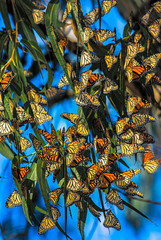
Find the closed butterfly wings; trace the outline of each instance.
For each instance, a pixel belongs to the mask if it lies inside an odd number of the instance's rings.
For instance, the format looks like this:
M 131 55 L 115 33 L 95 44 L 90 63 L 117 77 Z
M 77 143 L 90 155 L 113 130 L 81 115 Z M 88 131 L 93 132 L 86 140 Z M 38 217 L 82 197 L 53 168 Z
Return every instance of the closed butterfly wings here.
M 20 195 L 17 190 L 14 190 L 14 191 L 8 198 L 5 205 L 7 207 L 5 208 L 10 208 L 17 207 L 21 205 L 22 205 L 22 200 L 20 196 Z
M 142 164 L 144 169 L 149 173 L 154 173 L 157 169 L 160 164 L 161 160 L 161 159 L 156 160 L 155 161 L 154 156 L 152 152 L 151 146 L 149 146 L 145 149 L 148 150 L 144 153 L 143 158 L 143 164 Z
M 44 19 L 44 12 L 38 9 L 33 9 L 32 15 L 33 17 L 34 23 L 37 24 L 41 23 Z
M 14 72 L 11 71 L 3 73 L 2 78 L 0 78 L 0 91 L 4 91 L 3 92 L 9 87 L 10 83 L 15 76 L 16 74 Z
M 47 231 L 52 229 L 55 228 L 56 225 L 55 224 L 52 219 L 48 216 L 45 216 L 41 222 L 39 228 L 38 232 L 39 234 L 43 234 Z
M 119 221 L 115 215 L 113 214 L 111 210 L 109 210 L 106 215 L 106 217 L 104 223 L 103 222 L 104 227 L 110 228 L 111 227 L 117 229 L 115 230 L 120 230 L 121 228 L 120 222 Z
M 80 92 L 80 94 L 76 96 L 75 101 L 77 105 L 84 107 L 95 109 L 99 107 L 100 105 L 100 103 L 97 96 L 96 95 L 92 96 L 87 93 L 82 92 L 81 94 Z
M 102 2 L 102 6 L 104 10 L 104 13 L 107 14 L 111 9 L 111 8 L 115 6 L 117 2 L 115 1 L 117 0 L 103 0 Z
M 83 67 L 93 63 L 99 61 L 99 59 L 96 55 L 91 52 L 90 54 L 85 50 L 83 50 L 81 54 L 80 63 L 80 67 Z
M 33 110 L 34 119 L 36 123 L 36 124 L 40 125 L 47 121 L 51 121 L 52 119 L 52 118 L 42 106 L 35 102 L 31 102 L 30 105 L 31 103 L 32 112 Z

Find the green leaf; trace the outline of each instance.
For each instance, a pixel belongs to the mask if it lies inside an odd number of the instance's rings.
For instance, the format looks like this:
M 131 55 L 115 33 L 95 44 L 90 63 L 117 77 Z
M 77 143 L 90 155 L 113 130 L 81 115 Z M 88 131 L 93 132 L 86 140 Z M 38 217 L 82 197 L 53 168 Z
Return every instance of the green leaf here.
M 1 37 L 0 35 L 0 44 L 1 42 L 0 47 L 0 65 L 2 61 L 2 52 L 4 48 L 4 44 L 5 44 L 8 38 L 8 34 L 7 33 L 3 33 Z
M 30 224 L 32 226 L 34 226 L 31 221 L 30 219 L 28 207 L 26 201 L 24 197 L 22 195 L 22 203 L 23 211 L 25 215 L 27 220 Z
M 87 202 L 82 199 L 82 201 L 83 211 L 79 210 L 80 212 L 80 217 L 78 221 L 79 223 L 78 222 L 79 226 L 78 224 L 80 232 L 82 239 L 83 240 L 84 240 L 84 231 L 85 223 L 87 216 Z
M 11 26 L 9 18 L 8 8 L 7 7 L 6 0 L 1 0 L 0 3 L 0 11 L 3 18 L 4 23 L 6 27 L 6 29 L 11 31 Z
M 4 142 L 3 142 L 1 143 L 0 144 L 0 153 L 8 159 L 12 161 L 14 159 L 15 155 L 14 151 L 10 148 L 8 144 Z

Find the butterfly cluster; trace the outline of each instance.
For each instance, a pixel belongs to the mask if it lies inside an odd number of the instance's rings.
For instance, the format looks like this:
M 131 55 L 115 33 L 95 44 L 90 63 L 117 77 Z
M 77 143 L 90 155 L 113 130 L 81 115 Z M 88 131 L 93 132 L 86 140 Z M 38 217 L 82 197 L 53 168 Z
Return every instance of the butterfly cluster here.
M 78 113 L 63 112 L 61 118 L 68 120 L 71 126 L 56 131 L 52 122 L 50 129 L 45 130 L 37 126 L 53 119 L 42 105 L 47 105 L 47 100 L 43 97 L 33 88 L 29 87 L 26 91 L 26 98 L 23 103 L 17 101 L 18 97 L 10 94 L 10 82 L 17 76 L 11 71 L 3 73 L 0 82 L 0 143 L 7 139 L 12 146 L 12 140 L 18 152 L 18 161 L 12 164 L 12 172 L 17 188 L 8 198 L 5 207 L 10 208 L 27 204 L 33 200 L 34 190 L 38 181 L 47 209 L 46 214 L 41 210 L 44 215 L 39 224 L 38 234 L 43 234 L 59 225 L 58 221 L 61 214 L 59 210 L 60 198 L 64 196 L 65 212 L 68 208 L 71 214 L 70 206 L 75 205 L 78 209 L 78 228 L 80 227 L 81 217 L 89 212 L 100 221 L 101 211 L 105 218 L 103 223 L 104 227 L 120 230 L 121 225 L 113 210 L 113 205 L 122 211 L 127 203 L 121 198 L 122 194 L 129 198 L 134 196 L 143 198 L 143 194 L 138 190 L 138 186 L 132 179 L 144 170 L 153 174 L 161 164 L 161 160 L 155 158 L 150 144 L 154 143 L 153 136 L 146 132 L 146 124 L 156 121 L 154 117 L 145 113 L 152 106 L 152 102 L 130 93 L 126 94 L 126 84 L 130 85 L 138 81 L 147 89 L 160 83 L 160 79 L 156 74 L 161 58 L 161 53 L 157 51 L 152 53 L 145 42 L 145 35 L 141 28 L 133 33 L 129 32 L 122 40 L 116 40 L 116 31 L 94 28 L 94 24 L 110 11 L 116 4 L 116 0 L 102 0 L 100 5 L 84 16 L 79 0 L 67 1 L 66 7 L 61 18 L 62 25 L 66 24 L 68 16 L 77 14 L 78 26 L 73 25 L 73 33 L 81 25 L 82 31 L 77 34 L 77 44 L 81 47 L 81 51 L 77 53 L 77 65 L 68 62 L 63 66 L 66 71 L 59 81 L 57 88 L 52 87 L 43 91 L 48 99 L 60 94 L 65 90 L 61 89 L 71 87 L 75 102 L 78 106 Z M 142 17 L 141 21 L 151 41 L 160 43 L 160 22 L 161 2 L 156 2 L 148 12 Z M 51 22 L 49 40 L 51 36 L 59 55 L 58 59 L 64 61 L 68 42 L 67 36 L 58 35 Z M 33 7 L 32 16 L 32 23 L 35 28 L 39 24 L 44 22 L 45 9 L 43 5 L 32 3 Z M 115 123 L 112 123 L 106 102 L 108 99 L 120 116 Z M 140 168 L 130 168 L 131 156 L 135 156 L 136 160 L 139 154 L 143 154 Z M 26 129 L 30 123 L 35 133 L 29 133 L 30 140 L 22 135 L 21 127 L 25 125 Z M 101 199 L 102 208 L 98 207 L 92 198 L 94 191 L 98 191 Z M 34 151 L 29 162 L 24 152 L 33 145 Z M 118 44 L 122 44 L 122 48 L 117 57 L 114 50 Z M 51 173 L 53 177 L 53 189 L 49 188 L 48 184 Z M 24 76 L 31 76 L 30 72 L 24 71 Z M 105 45 L 107 39 L 111 39 L 111 44 Z M 103 208 L 106 201 L 108 209 Z M 56 181 L 60 187 L 54 186 Z M 31 215 L 33 222 L 36 218 Z M 49 20 L 46 13 L 46 22 Z M 127 170 L 122 170 L 125 166 Z

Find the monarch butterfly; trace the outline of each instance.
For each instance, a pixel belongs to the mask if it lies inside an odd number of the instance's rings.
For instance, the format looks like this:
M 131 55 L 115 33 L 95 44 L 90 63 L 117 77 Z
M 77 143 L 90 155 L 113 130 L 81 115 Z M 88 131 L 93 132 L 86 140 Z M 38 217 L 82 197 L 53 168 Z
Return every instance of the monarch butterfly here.
M 29 133 L 29 136 L 32 141 L 35 151 L 38 151 L 39 147 L 42 145 L 40 141 L 31 133 Z
M 0 122 L 0 136 L 3 136 L 8 135 L 13 133 L 13 128 L 9 123 L 7 120 L 3 120 L 1 121 Z
M 143 114 L 133 114 L 132 117 L 132 122 L 137 126 L 141 126 L 147 124 L 147 123 L 155 121 L 155 118 L 149 115 Z
M 84 43 L 85 43 L 89 42 L 90 38 L 92 38 L 94 34 L 94 33 L 91 27 L 84 27 L 83 30 L 83 39 Z
M 95 180 L 91 180 L 88 184 L 89 192 L 89 194 L 93 193 L 96 188 L 100 187 L 101 183 L 102 182 L 98 179 L 93 179 Z
M 89 135 L 88 131 L 85 126 L 81 123 L 77 125 L 77 129 L 76 130 L 77 134 L 84 136 L 88 136 Z
M 115 161 L 119 160 L 122 156 L 122 154 L 120 153 L 112 153 L 114 154 L 109 154 L 108 157 L 108 165 L 110 165 L 114 163 Z
M 66 135 L 67 140 L 69 143 L 73 142 L 73 139 L 76 133 L 76 131 L 77 127 L 74 125 L 70 127 L 67 129 L 65 136 Z
M 141 77 L 143 73 L 147 71 L 149 68 L 148 66 L 140 65 L 135 59 L 131 58 L 129 63 L 127 67 L 126 68 L 126 75 L 129 83 L 130 82 L 134 80 L 138 80 Z
M 101 181 L 102 179 L 102 183 L 100 187 L 101 189 L 105 189 L 109 187 L 111 183 L 115 181 L 116 180 L 116 176 L 112 173 L 104 173 L 100 176 L 102 177 Z
M 97 163 L 92 165 L 88 168 L 87 172 L 88 182 L 91 182 L 89 181 L 94 180 L 98 171 L 101 166 L 101 162 L 99 162 Z
M 113 189 L 107 194 L 106 199 L 109 203 L 116 205 L 121 211 L 124 207 L 122 201 L 122 200 L 119 195 L 116 189 Z
M 96 55 L 91 52 L 90 54 L 85 50 L 83 50 L 81 54 L 80 63 L 80 67 L 83 67 L 93 63 L 99 61 L 99 59 Z
M 16 74 L 14 72 L 11 71 L 3 73 L 2 78 L 0 78 L 0 91 L 4 91 L 3 92 L 9 87 L 10 83 L 15 76 Z
M 123 188 L 127 187 L 130 183 L 131 182 L 129 177 L 125 175 L 121 175 L 121 174 L 117 176 L 117 178 L 115 182 L 117 187 L 122 188 Z
M 136 113 L 138 112 L 140 108 L 147 108 L 151 107 L 151 103 L 146 100 L 142 99 L 139 97 L 129 97 L 127 103 L 127 114 L 131 115 L 132 113 Z
M 88 70 L 84 72 L 81 74 L 81 80 L 85 87 L 86 86 L 87 86 L 88 81 L 90 76 L 92 72 L 92 70 Z
M 30 103 L 33 113 L 35 122 L 39 125 L 42 124 L 47 121 L 51 121 L 53 119 L 42 106 L 37 103 L 33 102 Z
M 128 129 L 128 130 L 119 135 L 119 138 L 124 141 L 131 139 L 134 134 L 134 132 L 130 129 Z
M 55 207 L 51 207 L 51 211 L 54 223 L 55 222 L 56 222 L 61 215 L 59 210 L 57 210 L 59 209 Z
M 111 210 L 110 209 L 107 213 L 104 223 L 103 222 L 104 227 L 110 228 L 111 227 L 117 229 L 115 230 L 120 230 L 121 228 L 120 222 L 119 221 L 115 215 L 113 214 Z
M 131 179 L 132 178 L 138 174 L 143 170 L 139 169 L 130 169 L 132 170 L 125 171 L 119 174 L 119 175 L 124 176 L 125 176 Z
M 58 88 L 61 88 L 65 86 L 69 85 L 68 79 L 67 78 L 65 74 L 64 74 L 61 79 L 60 79 L 58 84 Z M 71 77 L 72 73 L 72 65 L 68 63 L 67 64 L 67 71 L 69 78 Z
M 43 149 L 42 147 L 42 152 L 38 153 L 38 158 L 41 158 L 43 161 L 51 163 L 62 163 L 62 161 L 60 157 L 59 150 L 57 148 L 51 147 L 44 147 Z
M 58 173 L 57 169 L 58 170 L 60 170 L 62 163 L 63 162 L 57 163 L 58 162 L 54 163 L 47 162 L 46 167 L 45 178 L 47 178 L 51 173 L 55 173 L 53 175 L 54 180 L 57 175 Z
M 135 43 L 129 42 L 127 46 L 127 55 L 131 57 L 132 58 L 134 58 L 135 57 L 137 53 L 143 52 L 145 49 L 141 44 L 137 43 Z
M 58 188 L 54 190 L 50 192 L 49 191 L 48 197 L 49 195 L 49 198 L 54 205 L 57 205 L 61 194 L 62 193 L 62 189 Z
M 54 145 L 56 140 L 56 132 L 53 125 L 51 123 L 51 134 L 44 130 L 40 129 L 38 129 L 38 131 L 41 135 L 42 134 L 46 141 L 52 145 Z
M 100 103 L 97 96 L 96 95 L 92 96 L 87 93 L 81 92 L 83 93 L 81 93 L 75 97 L 75 101 L 77 105 L 84 107 L 95 109 L 99 107 L 100 105 Z
M 66 165 L 69 167 L 75 167 L 79 165 L 80 163 L 89 161 L 90 160 L 86 157 L 82 155 L 70 154 L 69 152 L 66 156 Z
M 157 53 L 149 57 L 144 59 L 143 61 L 143 65 L 147 67 L 154 68 L 155 68 L 158 62 L 161 58 L 161 53 Z
M 67 44 L 67 39 L 65 38 L 58 41 L 59 48 L 62 54 L 63 56 L 64 54 L 65 48 Z
M 94 38 L 96 42 L 103 42 L 107 40 L 109 38 L 114 38 L 115 36 L 115 32 L 113 32 L 109 30 L 99 29 L 101 30 L 97 29 L 94 31 Z
M 43 234 L 47 231 L 52 229 L 55 228 L 56 225 L 55 224 L 51 218 L 47 216 L 45 216 L 41 222 L 39 227 L 38 234 Z
M 17 190 L 13 190 L 15 191 L 7 198 L 6 205 L 5 203 L 6 208 L 11 208 L 16 207 L 22 205 L 22 200 L 20 196 L 20 195 Z
M 115 6 L 117 2 L 115 1 L 117 0 L 103 0 L 102 2 L 102 6 L 104 10 L 104 13 L 107 14 L 113 6 Z
M 90 75 L 88 80 L 87 87 L 89 87 L 95 84 L 95 83 L 99 81 L 103 81 L 107 78 L 103 75 L 101 74 L 94 74 L 94 73 Z
M 41 23 L 44 19 L 44 12 L 38 9 L 33 9 L 32 15 L 33 17 L 34 23 L 37 24 Z
M 75 192 L 81 191 L 82 187 L 82 183 L 77 179 L 75 177 L 71 177 L 68 182 L 66 188 L 67 190 Z
M 141 146 L 139 146 L 137 147 L 132 144 L 125 143 L 121 143 L 121 150 L 123 155 L 131 155 L 136 153 L 139 152 L 143 151 L 145 149 Z
M 76 114 L 68 113 L 62 113 L 60 116 L 65 119 L 69 120 L 70 122 L 74 124 L 78 124 L 78 123 L 80 120 L 80 116 Z
M 34 89 L 30 89 L 27 93 L 29 101 L 38 103 L 39 104 L 47 104 L 47 103 L 46 99 L 45 99 L 37 93 Z
M 31 147 L 31 142 L 25 137 L 20 136 L 20 140 L 19 138 L 20 142 L 19 141 L 20 146 L 20 151 L 22 152 L 26 151 L 26 149 Z M 15 148 L 19 149 L 18 148 L 15 140 L 14 143 Z
M 84 143 L 82 142 L 74 141 L 68 144 L 66 144 L 66 147 L 68 152 L 73 154 L 77 154 L 81 145 Z
M 118 89 L 118 85 L 113 81 L 108 78 L 106 78 L 104 85 L 103 92 L 104 94 L 108 94 L 110 92 Z
M 31 171 L 29 167 L 25 166 L 27 167 L 20 167 L 22 168 L 14 167 L 13 170 L 13 174 L 16 179 L 17 177 L 18 182 L 21 183 L 24 181 L 27 176 L 27 174 Z
M 117 57 L 115 56 L 110 55 L 106 55 L 105 58 L 106 65 L 108 70 L 110 70 L 113 64 L 117 62 Z
M 134 43 L 138 43 L 141 38 L 142 38 L 142 34 L 136 33 L 134 36 Z
M 32 4 L 38 8 L 42 10 L 45 10 L 46 9 L 45 5 L 41 3 L 41 4 L 37 2 L 38 3 L 36 3 L 32 1 Z
M 154 156 L 152 152 L 151 146 L 150 145 L 146 147 L 147 151 L 147 152 L 144 153 L 143 158 L 143 163 L 142 165 L 145 170 L 150 173 L 154 173 L 157 169 L 161 161 L 161 159 L 156 160 L 152 159 L 154 158 Z
M 92 25 L 93 24 L 98 20 L 99 16 L 99 8 L 97 8 L 99 7 L 95 8 L 90 12 L 84 16 L 84 20 L 83 20 L 86 26 Z M 102 10 L 100 13 L 102 18 L 103 15 L 104 17 L 104 13 Z
M 128 196 L 136 196 L 136 195 L 142 198 L 144 197 L 143 194 L 136 189 L 132 187 L 126 187 L 128 188 L 124 190 Z
M 159 17 L 157 16 L 160 16 L 161 9 L 161 5 L 159 1 L 155 3 L 154 3 L 147 13 L 142 17 L 142 22 L 144 25 L 148 25 L 153 22 Z
M 101 220 L 99 218 L 101 215 L 93 206 L 89 204 L 88 207 L 89 210 L 92 215 L 98 218 L 99 222 Z
M 152 25 L 148 26 L 148 30 L 150 34 L 151 34 L 154 39 L 155 39 L 160 43 L 161 40 L 160 39 L 158 36 L 159 36 L 161 23 L 161 19 L 157 19 Z
M 155 142 L 152 135 L 151 135 L 147 133 L 142 132 L 138 132 L 136 131 L 133 136 L 132 139 L 132 143 L 134 144 L 141 145 L 145 143 L 153 143 Z
M 107 146 L 108 142 L 109 143 L 107 139 L 105 138 L 98 138 L 97 135 L 94 139 L 94 145 L 96 153 L 101 152 L 99 151 L 103 150 L 104 147 Z
M 31 116 L 31 115 L 26 112 L 25 111 L 22 107 L 18 106 L 17 105 L 16 109 L 18 121 L 21 123 L 19 124 L 23 124 L 23 122 L 27 120 L 29 122 L 33 122 L 33 120 Z M 11 105 L 10 106 L 11 108 Z
M 145 83 L 146 85 L 150 85 L 156 83 L 160 83 L 161 81 L 159 78 L 159 77 L 156 76 L 154 72 L 150 72 L 152 73 L 148 73 L 145 78 Z
M 119 134 L 123 133 L 123 131 L 125 131 L 131 126 L 129 122 L 130 119 L 127 117 L 124 118 L 117 121 L 116 120 L 115 128 L 116 126 L 116 131 L 117 135 L 121 135 Z
M 68 207 L 72 205 L 74 203 L 80 201 L 80 195 L 77 193 L 70 191 L 69 191 L 67 195 L 66 200 L 65 206 Z
M 78 154 L 82 154 L 84 151 L 89 149 L 92 148 L 93 144 L 92 146 L 92 143 L 83 143 L 80 147 L 78 153 Z
M 76 81 L 75 79 L 74 84 L 74 91 L 76 95 L 78 94 L 86 88 L 86 87 L 83 82 L 79 81 Z

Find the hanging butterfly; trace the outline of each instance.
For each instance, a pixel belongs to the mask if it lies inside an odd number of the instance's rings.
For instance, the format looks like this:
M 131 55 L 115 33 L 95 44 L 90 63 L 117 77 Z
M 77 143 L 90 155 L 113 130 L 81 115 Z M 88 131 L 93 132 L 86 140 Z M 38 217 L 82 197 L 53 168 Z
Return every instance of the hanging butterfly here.
M 66 48 L 67 43 L 67 39 L 65 38 L 58 41 L 59 48 L 63 56 L 64 56 L 65 46 Z
M 122 156 L 122 154 L 120 153 L 111 153 L 113 154 L 109 154 L 108 157 L 108 165 L 112 165 L 115 161 L 119 160 Z
M 99 163 L 93 164 L 88 168 L 87 172 L 88 182 L 90 182 L 90 181 L 95 179 L 96 177 L 96 175 L 98 171 L 101 166 L 101 162 L 97 162 Z
M 90 52 L 90 54 L 85 50 L 83 50 L 81 54 L 80 61 L 80 67 L 83 67 L 96 62 L 100 60 L 99 59 L 94 53 Z
M 81 80 L 85 87 L 86 86 L 87 86 L 90 75 L 91 77 L 92 71 L 93 70 L 88 70 L 84 72 L 81 74 Z
M 0 136 L 3 136 L 12 134 L 14 130 L 12 126 L 11 126 L 7 120 L 1 120 L 0 123 Z
M 65 134 L 66 136 L 67 141 L 70 143 L 72 143 L 74 139 L 75 134 L 76 136 L 76 131 L 77 127 L 74 125 L 70 127 L 69 127 L 66 132 Z
M 18 149 L 22 152 L 26 151 L 26 149 L 31 147 L 31 142 L 25 137 L 20 136 L 19 143 L 19 145 L 20 149 Z M 14 141 L 14 145 L 17 150 L 18 148 L 16 141 Z
M 145 77 L 145 85 L 149 85 L 159 83 L 161 83 L 161 81 L 159 77 L 158 78 L 154 72 L 150 72 L 152 73 L 148 73 Z
M 49 191 L 48 197 L 49 195 L 49 198 L 54 205 L 57 205 L 60 198 L 61 192 L 62 194 L 62 189 L 58 188 L 54 190 L 50 192 Z
M 64 74 L 60 80 L 59 80 L 58 84 L 58 88 L 61 88 L 65 86 L 69 85 L 68 79 L 67 78 L 65 74 Z M 67 64 L 67 71 L 69 78 L 71 77 L 72 73 L 72 65 L 68 63 Z
M 159 0 L 158 2 L 154 3 L 147 13 L 143 16 L 141 20 L 144 25 L 149 25 L 151 24 L 159 18 L 160 18 L 161 6 L 161 4 Z
M 95 30 L 94 31 L 94 40 L 97 42 L 103 42 L 110 38 L 114 38 L 115 36 L 115 32 L 109 31 L 111 30 L 99 29 L 101 30 L 97 29 Z
M 88 188 L 89 190 L 88 194 L 89 194 L 93 193 L 96 188 L 100 187 L 101 183 L 101 180 L 97 179 L 93 179 L 95 180 L 91 180 L 88 184 Z
M 88 131 L 85 126 L 81 123 L 79 124 L 78 124 L 76 129 L 76 133 L 82 136 L 84 136 L 84 137 L 89 135 Z
M 156 39 L 156 41 L 160 43 L 161 41 L 159 37 L 161 24 L 161 19 L 157 19 L 154 23 L 149 26 L 148 25 L 148 30 L 150 34 L 151 34 L 154 39 Z
M 38 158 L 41 158 L 43 161 L 51 163 L 62 163 L 61 156 L 60 158 L 59 150 L 57 148 L 53 147 L 43 147 L 42 150 L 42 152 L 38 153 Z
M 115 183 L 116 183 L 117 187 L 122 188 L 124 188 L 130 185 L 131 183 L 131 178 L 132 178 L 141 172 L 141 169 L 133 169 L 120 173 L 117 177 L 117 179 Z
M 99 10 L 98 6 L 96 9 L 95 7 L 92 11 L 85 15 L 83 20 L 85 25 L 88 26 L 93 24 L 99 19 L 99 15 L 100 13 L 101 17 L 104 16 L 104 12 L 102 10 L 99 14 Z
M 75 97 L 75 101 L 77 105 L 84 107 L 95 109 L 97 109 L 100 105 L 100 103 L 98 99 L 97 95 L 92 96 L 87 93 L 81 92 L 83 93 L 81 93 Z
M 90 75 L 87 83 L 87 87 L 93 86 L 96 82 L 101 81 L 103 81 L 107 78 L 102 74 L 96 74 L 94 73 Z
M 128 197 L 131 196 L 138 196 L 142 198 L 144 198 L 143 194 L 136 189 L 132 187 L 127 187 L 127 189 L 124 189 L 124 190 Z
M 74 141 L 68 144 L 66 144 L 66 148 L 69 153 L 73 154 L 77 154 L 81 145 L 84 143 L 82 142 Z
M 117 135 L 119 135 L 126 131 L 130 128 L 136 127 L 134 126 L 136 125 L 129 122 L 131 120 L 127 117 L 124 118 L 117 121 L 116 120 L 115 128 L 116 126 L 116 131 Z
M 34 119 L 37 125 L 40 125 L 47 121 L 51 121 L 53 119 L 42 106 L 37 103 L 33 102 L 30 103 L 33 113 L 34 117 Z
M 114 91 L 118 89 L 118 86 L 115 82 L 108 78 L 107 77 L 104 84 L 103 93 L 106 94 L 107 94 L 111 92 L 112 91 Z
M 85 86 L 84 83 L 81 81 L 74 80 L 74 89 L 75 95 L 77 95 L 81 92 L 86 88 L 86 84 Z
M 17 190 L 13 190 L 15 191 L 8 197 L 6 202 L 5 207 L 8 208 L 18 207 L 18 206 L 22 205 L 22 200 L 20 196 L 20 195 Z
M 16 74 L 14 72 L 11 71 L 3 73 L 2 77 L 0 79 L 0 91 L 4 91 L 3 92 L 9 87 L 10 83 L 15 76 Z
M 139 97 L 129 97 L 127 101 L 127 114 L 130 115 L 134 113 L 137 113 L 138 112 L 140 108 L 150 108 L 152 106 L 151 103 L 146 100 L 142 99 Z
M 41 145 L 42 145 L 40 141 L 31 133 L 29 133 L 29 136 L 33 144 L 33 146 L 36 152 L 37 151 L 38 151 Z
M 45 178 L 46 178 L 52 173 L 53 173 L 53 177 L 55 180 L 56 175 L 57 177 L 58 171 L 55 170 L 60 170 L 62 163 L 56 163 L 58 162 L 54 163 L 47 162 L 46 167 Z
M 160 164 L 161 160 L 161 159 L 154 160 L 154 156 L 152 152 L 151 146 L 150 145 L 146 147 L 146 151 L 147 150 L 144 154 L 143 157 L 143 161 L 142 165 L 145 170 L 149 173 L 154 173 L 157 169 Z
M 103 173 L 101 177 L 101 179 L 102 183 L 100 187 L 101 189 L 105 189 L 110 187 L 111 183 L 112 183 L 118 178 L 114 175 L 116 174 L 110 173 Z
M 132 117 L 132 123 L 136 125 L 137 126 L 141 126 L 147 124 L 147 123 L 155 121 L 155 118 L 149 115 L 145 114 L 133 114 Z
M 44 19 L 44 12 L 38 9 L 33 9 L 32 13 L 33 19 L 35 24 L 40 24 Z
M 136 55 L 137 54 L 144 51 L 145 49 L 141 44 L 137 43 L 135 43 L 129 42 L 127 46 L 127 55 L 131 57 L 132 58 L 134 58 Z
M 80 181 L 74 177 L 71 177 L 68 182 L 66 188 L 66 189 L 70 191 L 77 192 L 82 190 L 82 185 L 81 181 Z
M 142 38 L 142 34 L 138 33 L 137 32 L 134 36 L 134 43 L 136 43 L 137 44 L 140 40 Z
M 141 146 L 136 146 L 132 144 L 125 143 L 121 143 L 121 151 L 123 155 L 128 155 L 126 156 L 132 155 L 136 153 L 144 151 L 144 148 Z
M 146 71 L 149 70 L 149 66 L 140 65 L 135 59 L 131 58 L 129 63 L 127 67 L 126 68 L 126 77 L 127 75 L 128 82 L 132 82 L 134 80 L 139 80 Z
M 75 192 L 69 191 L 67 194 L 65 205 L 67 207 L 71 206 L 73 203 L 80 201 L 80 195 L 79 194 Z
M 92 148 L 93 144 L 92 146 L 92 143 L 83 143 L 80 147 L 78 153 L 79 154 L 83 154 L 84 152 L 85 151 L 91 148 Z
M 120 222 L 119 221 L 115 215 L 113 214 L 111 210 L 109 210 L 106 215 L 105 221 L 103 223 L 104 227 L 110 228 L 111 227 L 117 229 L 115 230 L 120 230 L 121 228 Z
M 111 9 L 111 8 L 115 6 L 117 2 L 115 1 L 117 0 L 103 0 L 102 2 L 102 6 L 104 10 L 104 13 L 107 14 Z
M 58 219 L 61 215 L 59 210 L 57 209 L 59 208 L 53 207 L 51 205 L 51 209 L 52 217 L 54 222 L 57 222 Z
M 93 37 L 94 33 L 91 27 L 84 27 L 83 30 L 83 34 L 82 32 L 83 38 L 84 43 L 90 42 L 88 41 Z
M 155 68 L 158 63 L 158 62 L 161 58 L 161 53 L 157 53 L 153 55 L 144 59 L 143 61 L 143 65 L 146 67 Z
M 78 123 L 80 120 L 80 116 L 78 114 L 66 113 L 62 113 L 60 116 L 65 119 L 69 120 L 70 122 L 74 124 L 78 124 Z
M 131 129 L 127 129 L 127 130 L 123 132 L 123 133 L 118 136 L 120 140 L 121 139 L 123 141 L 125 141 L 131 139 L 133 137 L 134 133 Z
M 39 104 L 47 104 L 47 103 L 46 99 L 45 99 L 37 93 L 34 89 L 30 89 L 27 93 L 29 101 L 38 103 Z
M 90 160 L 89 159 L 89 158 L 86 157 L 82 155 L 78 155 L 69 153 L 66 155 L 66 164 L 67 166 L 72 168 L 73 167 L 77 167 L 80 163 L 84 163 Z
M 115 56 L 110 55 L 106 55 L 105 58 L 106 65 L 108 70 L 110 70 L 114 63 L 115 64 L 117 61 L 117 57 Z
M 30 168 L 26 166 L 27 167 L 20 167 L 22 168 L 14 167 L 12 171 L 13 171 L 13 176 L 17 179 L 19 183 L 21 183 L 26 179 L 27 175 L 31 170 Z
M 116 189 L 112 189 L 111 192 L 110 190 L 106 197 L 106 199 L 109 203 L 113 204 L 119 208 L 121 210 L 125 209 L 124 208 L 124 204 L 123 206 L 122 199 L 120 197 L 120 195 L 119 195 L 117 190 Z
M 133 136 L 132 139 L 132 144 L 136 145 L 134 144 L 141 145 L 147 143 L 153 143 L 155 142 L 152 135 L 148 134 L 149 133 L 140 132 L 136 131 Z
M 98 138 L 98 137 L 97 135 L 94 139 L 94 145 L 96 153 L 101 152 L 109 143 L 109 141 L 105 138 Z
M 56 140 L 56 132 L 53 125 L 51 123 L 51 134 L 44 130 L 40 129 L 38 129 L 38 131 L 42 136 L 43 134 L 43 136 L 48 143 L 52 145 L 54 145 Z M 53 133 L 53 138 L 52 136 Z
M 48 216 L 45 216 L 41 222 L 39 227 L 38 234 L 43 234 L 47 231 L 52 229 L 55 228 L 56 225 L 55 224 L 52 219 Z
M 88 208 L 90 212 L 93 216 L 97 217 L 97 218 L 101 223 L 101 220 L 99 218 L 101 215 L 93 206 L 89 204 L 88 207 Z

